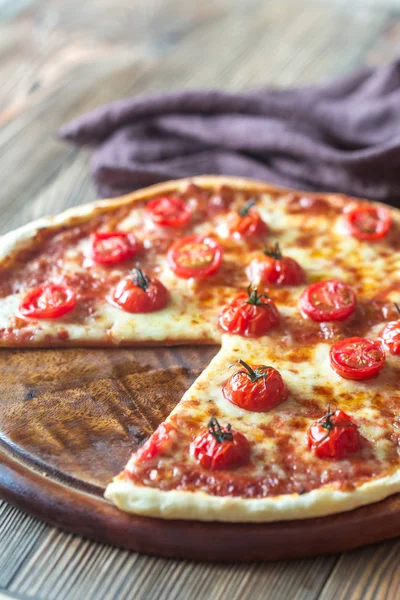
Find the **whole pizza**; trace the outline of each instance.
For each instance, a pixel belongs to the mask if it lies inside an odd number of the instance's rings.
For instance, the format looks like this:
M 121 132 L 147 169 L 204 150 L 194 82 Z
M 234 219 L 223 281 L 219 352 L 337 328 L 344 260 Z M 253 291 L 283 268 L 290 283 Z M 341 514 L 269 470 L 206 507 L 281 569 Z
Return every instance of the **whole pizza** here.
M 187 344 L 220 344 L 219 352 L 166 419 L 129 460 L 125 468 L 108 486 L 104 495 L 123 511 L 160 518 L 212 521 L 264 522 L 317 517 L 376 502 L 400 490 L 400 306 L 400 213 L 395 209 L 342 195 L 301 193 L 243 179 L 211 176 L 165 183 L 113 200 L 106 200 L 72 209 L 56 217 L 44 218 L 7 234 L 0 240 L 0 347 L 123 346 Z

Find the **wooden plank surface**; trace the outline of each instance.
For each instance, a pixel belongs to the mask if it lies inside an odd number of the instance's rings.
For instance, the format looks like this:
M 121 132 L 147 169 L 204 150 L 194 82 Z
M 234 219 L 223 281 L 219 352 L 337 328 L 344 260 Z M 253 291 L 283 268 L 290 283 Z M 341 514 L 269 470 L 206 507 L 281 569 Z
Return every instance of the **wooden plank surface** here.
M 237 3 L 230 0 L 92 0 L 86 3 L 76 0 L 0 0 L 0 73 L 3 91 L 0 95 L 0 152 L 3 178 L 0 188 L 0 231 L 6 231 L 36 217 L 96 198 L 88 176 L 88 153 L 77 152 L 55 140 L 54 132 L 63 122 L 99 104 L 126 95 L 177 87 L 220 87 L 233 90 L 268 84 L 289 85 L 345 73 L 363 64 L 381 64 L 395 56 L 400 40 L 400 0 L 313 0 L 243 0 Z M 0 596 L 45 599 L 108 599 L 133 598 L 140 600 L 245 598 L 348 599 L 397 599 L 399 579 L 399 542 L 393 541 L 337 556 L 260 565 L 212 565 L 147 557 L 96 544 L 50 528 L 3 502 L 0 506 Z

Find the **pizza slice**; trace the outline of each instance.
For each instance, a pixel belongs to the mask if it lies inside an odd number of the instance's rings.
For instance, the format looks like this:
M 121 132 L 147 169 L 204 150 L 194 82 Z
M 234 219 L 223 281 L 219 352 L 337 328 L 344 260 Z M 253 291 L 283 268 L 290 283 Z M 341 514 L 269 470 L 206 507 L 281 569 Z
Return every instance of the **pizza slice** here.
M 220 334 L 216 325 L 220 304 L 247 281 L 243 266 L 237 265 L 236 247 L 225 243 L 230 232 L 224 227 L 224 214 L 232 206 L 243 207 L 249 194 L 246 190 L 216 184 L 212 178 L 202 189 L 189 181 L 161 185 L 117 200 L 108 200 L 72 209 L 56 217 L 45 218 L 5 235 L 0 243 L 0 346 L 38 346 L 172 344 L 193 341 L 197 343 L 219 343 Z M 255 185 L 254 191 L 257 201 L 261 195 Z
M 276 336 L 259 338 L 255 341 L 234 335 L 224 335 L 221 350 L 185 395 L 168 418 L 132 457 L 123 472 L 108 486 L 105 496 L 124 511 L 155 517 L 212 521 L 268 521 L 309 518 L 348 510 L 380 500 L 400 490 L 400 458 L 398 450 L 398 434 L 394 434 L 393 419 L 400 419 L 400 404 L 398 359 L 391 356 L 385 362 L 385 378 L 365 381 L 345 379 L 332 368 L 330 362 L 330 344 L 325 342 L 303 349 L 301 360 Z M 368 350 L 375 359 L 375 369 L 382 365 L 384 356 L 379 344 Z

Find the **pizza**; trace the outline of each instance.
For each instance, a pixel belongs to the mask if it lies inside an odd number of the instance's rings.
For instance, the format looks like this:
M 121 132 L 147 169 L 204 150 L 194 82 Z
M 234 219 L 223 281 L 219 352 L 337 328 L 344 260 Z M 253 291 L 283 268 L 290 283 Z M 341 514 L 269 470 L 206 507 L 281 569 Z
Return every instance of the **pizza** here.
M 6 235 L 0 241 L 0 347 L 122 346 L 188 344 L 220 344 L 218 353 L 166 419 L 129 460 L 124 470 L 108 486 L 104 495 L 122 511 L 169 519 L 192 519 L 208 521 L 263 522 L 323 516 L 370 504 L 400 491 L 400 306 L 400 212 L 387 206 L 337 194 L 313 194 L 277 188 L 264 183 L 229 177 L 199 177 L 154 186 L 115 200 L 105 200 L 36 221 Z

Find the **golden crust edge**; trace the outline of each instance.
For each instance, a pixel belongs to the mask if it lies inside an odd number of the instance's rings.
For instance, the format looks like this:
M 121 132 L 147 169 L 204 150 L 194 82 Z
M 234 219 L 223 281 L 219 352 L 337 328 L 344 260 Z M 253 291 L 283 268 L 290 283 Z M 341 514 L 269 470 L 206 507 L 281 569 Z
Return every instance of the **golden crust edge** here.
M 271 522 L 317 518 L 350 511 L 360 507 L 378 502 L 400 491 L 400 470 L 393 474 L 367 482 L 352 491 L 340 491 L 331 486 L 317 489 L 302 495 L 290 494 L 267 498 L 253 499 L 237 497 L 223 497 L 213 496 L 202 491 L 196 492 L 176 490 L 165 491 L 154 488 L 137 485 L 119 475 L 107 486 L 104 497 L 112 502 L 122 511 L 143 516 L 167 519 L 230 522 Z
M 212 175 L 204 175 L 168 181 L 156 184 L 116 198 L 107 198 L 70 208 L 57 215 L 42 217 L 7 233 L 0 239 L 0 269 L 6 258 L 10 259 L 12 255 L 28 248 L 34 241 L 39 231 L 47 229 L 56 229 L 63 226 L 75 225 L 86 222 L 96 214 L 104 213 L 129 204 L 145 200 L 155 195 L 174 191 L 183 186 L 192 183 L 207 188 L 213 188 L 218 185 L 226 185 L 241 191 L 247 191 L 251 190 L 268 193 L 304 193 L 311 197 L 340 198 L 352 198 L 342 194 L 323 192 L 310 192 L 291 188 L 287 188 L 273 185 L 267 182 L 253 179 L 230 176 Z

